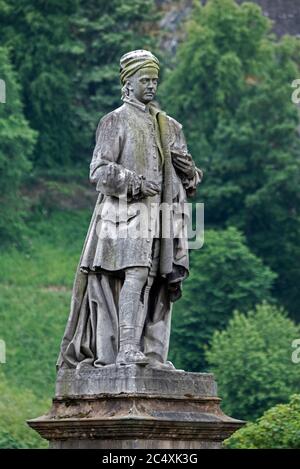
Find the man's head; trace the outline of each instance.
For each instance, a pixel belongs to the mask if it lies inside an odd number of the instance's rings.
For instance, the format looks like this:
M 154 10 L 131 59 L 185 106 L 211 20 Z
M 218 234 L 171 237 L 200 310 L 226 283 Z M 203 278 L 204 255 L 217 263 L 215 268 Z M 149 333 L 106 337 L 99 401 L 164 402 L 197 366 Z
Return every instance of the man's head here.
M 151 52 L 143 50 L 137 50 L 128 53 L 123 56 L 120 61 L 120 74 L 123 87 L 123 96 L 133 96 L 142 103 L 146 104 L 153 100 L 157 90 L 159 67 L 159 61 Z
M 147 67 L 148 68 L 143 68 L 138 71 L 132 76 L 128 79 L 126 83 L 126 87 L 130 94 L 134 96 L 136 99 L 144 104 L 148 103 L 154 99 L 157 90 L 158 80 L 158 75 L 157 70 L 153 68 Z

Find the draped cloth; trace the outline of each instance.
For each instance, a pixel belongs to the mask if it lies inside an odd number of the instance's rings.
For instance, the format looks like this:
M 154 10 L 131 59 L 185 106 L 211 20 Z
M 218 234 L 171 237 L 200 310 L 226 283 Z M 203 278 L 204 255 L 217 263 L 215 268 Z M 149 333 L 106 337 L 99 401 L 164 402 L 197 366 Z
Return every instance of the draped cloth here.
M 84 363 L 91 363 L 97 367 L 111 364 L 115 362 L 119 347 L 119 331 L 118 308 L 119 295 L 124 279 L 118 276 L 113 276 L 109 273 L 104 272 L 94 273 L 87 273 L 80 270 L 81 258 L 76 273 L 73 288 L 69 318 L 61 345 L 61 349 L 57 364 L 58 368 L 64 365 L 71 368 L 77 367 Z M 169 344 L 172 304 L 169 297 L 167 279 L 157 275 L 150 290 L 146 323 L 143 338 L 143 348 L 145 355 L 162 363 L 166 363 Z M 95 209 L 89 228 L 84 248 L 95 226 L 98 211 Z M 96 206 L 100 203 L 103 195 L 99 194 Z

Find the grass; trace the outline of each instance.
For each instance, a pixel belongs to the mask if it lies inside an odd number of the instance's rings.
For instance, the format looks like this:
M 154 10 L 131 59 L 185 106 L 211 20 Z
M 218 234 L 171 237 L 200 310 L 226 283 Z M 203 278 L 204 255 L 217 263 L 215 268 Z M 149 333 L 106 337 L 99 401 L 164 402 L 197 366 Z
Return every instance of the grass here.
M 0 260 L 2 267 L 0 277 L 0 338 L 6 342 L 6 363 L 0 365 L 1 404 L 0 409 L 0 447 L 45 447 L 45 442 L 23 423 L 29 418 L 34 418 L 48 410 L 54 392 L 55 376 L 55 366 L 60 344 L 69 312 L 72 285 L 75 272 L 91 215 L 90 210 L 58 211 L 44 216 L 38 215 L 28 223 L 29 239 L 25 250 L 20 250 L 15 247 L 0 253 Z

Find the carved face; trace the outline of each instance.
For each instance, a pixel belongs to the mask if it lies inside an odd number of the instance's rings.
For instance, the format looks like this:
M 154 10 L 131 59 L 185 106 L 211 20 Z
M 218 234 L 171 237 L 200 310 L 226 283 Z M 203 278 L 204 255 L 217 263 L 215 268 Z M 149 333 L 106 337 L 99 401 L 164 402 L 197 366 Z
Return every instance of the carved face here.
M 141 69 L 128 79 L 128 87 L 130 91 L 136 99 L 144 104 L 148 103 L 154 99 L 157 90 L 158 82 L 158 73 L 156 69 L 151 67 L 147 68 Z

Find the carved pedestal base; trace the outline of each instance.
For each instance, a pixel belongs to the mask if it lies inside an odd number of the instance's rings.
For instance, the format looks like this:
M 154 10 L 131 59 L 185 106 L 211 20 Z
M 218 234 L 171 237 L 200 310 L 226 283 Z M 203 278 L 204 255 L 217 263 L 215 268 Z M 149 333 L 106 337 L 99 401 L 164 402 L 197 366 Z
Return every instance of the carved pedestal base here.
M 235 431 L 242 426 L 244 422 L 227 417 L 220 409 L 220 400 L 217 396 L 213 375 L 204 373 L 191 373 L 174 370 L 160 370 L 135 365 L 123 366 L 112 366 L 100 368 L 86 366 L 78 370 L 61 369 L 58 374 L 56 392 L 52 408 L 48 414 L 27 423 L 49 442 L 51 448 L 96 448 L 111 449 L 115 448 L 138 449 L 172 449 L 221 448 L 223 440 L 227 438 Z

